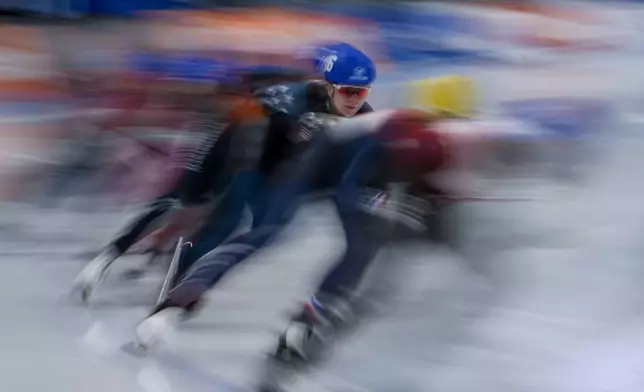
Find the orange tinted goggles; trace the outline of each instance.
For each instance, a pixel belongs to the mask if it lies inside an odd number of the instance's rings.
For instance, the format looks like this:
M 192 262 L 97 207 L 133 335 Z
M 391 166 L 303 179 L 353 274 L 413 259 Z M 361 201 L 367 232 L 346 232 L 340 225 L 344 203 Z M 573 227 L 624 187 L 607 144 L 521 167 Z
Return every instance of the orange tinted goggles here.
M 365 86 L 345 85 L 341 85 L 333 84 L 335 90 L 341 95 L 347 97 L 351 97 L 357 95 L 361 99 L 366 98 L 371 88 L 370 86 Z

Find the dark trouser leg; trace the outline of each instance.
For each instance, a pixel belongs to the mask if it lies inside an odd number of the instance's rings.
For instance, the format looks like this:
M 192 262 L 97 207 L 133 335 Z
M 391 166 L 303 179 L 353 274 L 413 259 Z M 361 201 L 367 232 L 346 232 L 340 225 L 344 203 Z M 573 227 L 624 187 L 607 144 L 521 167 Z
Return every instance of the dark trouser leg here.
M 256 223 L 250 231 L 233 237 L 211 252 L 206 254 L 195 262 L 184 277 L 169 294 L 167 305 L 187 307 L 197 302 L 205 292 L 217 284 L 226 273 L 265 246 L 281 232 L 295 212 L 297 200 L 303 186 L 301 181 L 293 181 L 263 190 L 258 202 L 267 207 L 264 211 L 261 221 Z
M 155 223 L 165 216 L 171 209 L 176 198 L 174 191 L 167 194 L 156 199 L 139 215 L 131 222 L 128 226 L 111 244 L 117 251 L 119 255 L 124 253 L 141 238 L 144 233 Z
M 337 188 L 335 199 L 337 210 L 345 235 L 346 249 L 344 253 L 325 277 L 319 287 L 318 293 L 330 294 L 340 296 L 352 294 L 360 283 L 365 272 L 377 253 L 384 239 L 378 229 L 382 223 L 366 209 L 362 199 L 366 193 L 364 184 L 369 183 L 376 175 L 385 158 L 377 140 L 365 139 L 355 147 L 358 151 L 348 167 L 343 173 L 342 179 Z
M 261 181 L 260 174 L 253 172 L 245 172 L 239 174 L 233 179 L 220 204 L 210 217 L 210 222 L 197 234 L 196 239 L 192 247 L 187 248 L 181 261 L 176 276 L 177 282 L 187 272 L 196 261 L 219 246 L 238 228 L 243 216 L 244 209 L 249 199 L 259 189 Z
M 384 239 L 380 234 L 378 218 L 370 213 L 362 198 L 367 194 L 365 185 L 371 183 L 380 170 L 380 164 L 385 162 L 378 141 L 366 138 L 357 141 L 352 145 L 335 146 L 341 157 L 348 153 L 349 160 L 335 167 L 338 172 L 334 173 L 340 180 L 336 182 L 335 204 L 345 234 L 346 248 L 344 253 L 324 277 L 316 293 L 292 319 L 285 333 L 281 335 L 276 352 L 277 357 L 288 362 L 300 359 L 305 361 L 315 360 L 324 350 L 330 336 L 353 325 L 355 318 L 355 308 L 352 296 L 381 246 Z M 301 333 L 306 337 L 293 339 Z
M 383 239 L 379 238 L 372 226 L 377 223 L 374 217 L 363 211 L 341 211 L 339 207 L 339 215 L 345 233 L 346 249 L 343 255 L 327 273 L 318 289 L 318 293 L 327 293 L 341 296 L 353 293 L 360 283 L 365 272 L 380 248 Z

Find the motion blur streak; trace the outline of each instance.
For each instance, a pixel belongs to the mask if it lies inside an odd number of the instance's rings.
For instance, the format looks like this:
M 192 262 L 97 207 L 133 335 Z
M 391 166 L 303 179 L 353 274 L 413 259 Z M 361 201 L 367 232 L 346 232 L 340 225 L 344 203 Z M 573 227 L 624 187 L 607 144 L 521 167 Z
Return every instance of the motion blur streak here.
M 345 228 L 332 204 L 317 193 L 308 199 L 284 232 L 210 293 L 197 312 L 160 351 L 138 359 L 121 350 L 156 301 L 176 239 L 207 225 L 212 206 L 181 206 L 174 192 L 186 163 L 202 162 L 205 152 L 224 135 L 230 107 L 237 119 L 263 121 L 264 109 L 242 70 L 261 65 L 272 71 L 271 85 L 320 78 L 303 55 L 320 42 L 347 41 L 372 58 L 379 71 L 366 99 L 376 112 L 340 120 L 331 115 L 311 119 L 335 131 L 362 127 L 360 117 L 391 124 L 413 144 L 418 133 L 435 132 L 442 166 L 417 183 L 387 183 L 387 189 L 363 189 L 361 211 L 381 218 L 377 224 L 364 224 L 383 245 L 353 301 L 360 323 L 335 341 L 327 357 L 290 381 L 286 390 L 347 392 L 435 391 L 638 392 L 644 383 L 644 292 L 641 288 L 644 222 L 641 176 L 644 141 L 640 130 L 644 115 L 644 5 L 639 2 L 523 2 L 511 5 L 488 1 L 317 3 L 248 4 L 196 1 L 184 10 L 163 1 L 89 1 L 87 7 L 54 5 L 44 0 L 28 5 L 0 0 L 0 10 L 6 10 L 0 25 L 0 209 L 0 391 L 103 392 L 250 391 L 259 380 L 265 354 L 272 351 L 288 317 L 305 302 L 311 312 L 331 318 L 317 297 L 306 301 L 333 260 L 344 251 Z M 75 277 L 133 217 L 150 210 L 146 226 L 85 305 L 69 293 Z M 422 109 L 425 123 L 393 122 L 393 108 Z M 296 137 L 309 138 L 314 133 L 306 127 Z M 333 95 L 331 83 L 320 91 Z M 402 158 L 420 159 L 403 151 Z

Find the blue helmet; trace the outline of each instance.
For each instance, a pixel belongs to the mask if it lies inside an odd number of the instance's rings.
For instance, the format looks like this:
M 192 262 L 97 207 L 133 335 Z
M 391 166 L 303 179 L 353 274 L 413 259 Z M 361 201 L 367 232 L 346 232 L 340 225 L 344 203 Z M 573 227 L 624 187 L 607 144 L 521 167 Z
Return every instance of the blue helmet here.
M 323 75 L 325 80 L 331 83 L 337 84 L 356 85 L 370 85 L 376 80 L 376 68 L 374 62 L 364 53 L 350 44 L 340 42 L 315 47 L 310 54 L 312 58 L 315 69 Z

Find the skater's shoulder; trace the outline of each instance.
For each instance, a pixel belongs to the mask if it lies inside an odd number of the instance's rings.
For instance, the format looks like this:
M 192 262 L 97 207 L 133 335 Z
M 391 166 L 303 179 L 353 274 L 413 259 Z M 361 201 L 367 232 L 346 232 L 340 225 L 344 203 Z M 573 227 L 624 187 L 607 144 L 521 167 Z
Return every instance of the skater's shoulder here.
M 269 115 L 286 115 L 294 117 L 299 117 L 303 112 L 311 111 L 310 107 L 313 102 L 318 103 L 322 97 L 326 107 L 326 99 L 319 88 L 310 81 L 300 81 L 298 82 L 282 83 L 264 87 L 256 91 L 255 94 L 258 99 L 263 105 Z
M 266 117 L 266 113 L 260 100 L 251 95 L 245 95 L 232 98 L 229 110 L 227 116 L 229 123 L 238 123 L 255 120 Z

